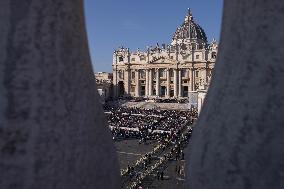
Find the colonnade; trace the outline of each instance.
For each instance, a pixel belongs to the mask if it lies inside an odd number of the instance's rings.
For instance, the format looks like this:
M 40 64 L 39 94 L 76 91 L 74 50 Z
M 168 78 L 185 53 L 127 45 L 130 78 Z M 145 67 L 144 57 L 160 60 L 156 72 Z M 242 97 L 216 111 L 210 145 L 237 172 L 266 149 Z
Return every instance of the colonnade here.
M 136 69 L 135 72 L 135 97 L 144 96 L 144 95 L 141 95 L 141 80 L 145 81 L 145 84 L 143 82 L 143 86 L 145 85 L 145 96 L 160 96 L 164 95 L 166 97 L 170 97 L 171 86 L 173 83 L 173 91 L 174 89 L 173 97 L 183 97 L 183 92 L 182 86 L 188 86 L 188 91 L 194 91 L 195 89 L 195 84 L 196 80 L 195 69 L 187 68 L 178 69 L 174 68 L 167 68 L 166 69 L 166 74 L 162 75 L 161 76 L 160 70 L 165 68 L 153 68 L 149 69 Z M 186 69 L 188 72 L 188 76 L 187 74 L 186 79 L 188 82 L 184 85 L 183 84 L 182 69 Z M 145 78 L 140 78 L 139 70 L 140 72 L 141 70 L 145 71 Z M 165 94 L 161 94 L 162 92 L 161 88 L 162 86 L 166 87 Z M 172 78 L 171 76 L 171 72 L 170 74 L 171 69 L 173 70 L 173 76 Z M 165 83 L 162 83 L 161 80 L 165 80 Z M 172 79 L 173 77 L 173 82 L 172 83 Z M 155 86 L 155 90 L 153 90 L 154 88 Z

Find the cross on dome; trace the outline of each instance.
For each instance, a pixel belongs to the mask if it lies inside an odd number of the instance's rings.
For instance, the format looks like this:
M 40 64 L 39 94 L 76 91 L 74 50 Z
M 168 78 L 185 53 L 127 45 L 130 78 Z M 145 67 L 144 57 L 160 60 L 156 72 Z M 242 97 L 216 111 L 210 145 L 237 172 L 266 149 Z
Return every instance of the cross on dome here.
M 188 13 L 185 18 L 185 22 L 189 22 L 193 20 L 193 18 L 192 13 L 190 8 L 188 8 Z

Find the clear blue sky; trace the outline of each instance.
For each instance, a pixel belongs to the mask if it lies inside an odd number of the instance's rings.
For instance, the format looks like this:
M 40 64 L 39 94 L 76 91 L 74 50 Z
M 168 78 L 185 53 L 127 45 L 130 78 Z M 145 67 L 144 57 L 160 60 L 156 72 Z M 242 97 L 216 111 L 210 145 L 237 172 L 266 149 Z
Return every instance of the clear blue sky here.
M 132 52 L 138 48 L 142 50 L 151 45 L 166 43 L 170 43 L 172 35 L 178 26 L 182 24 L 184 17 L 187 12 L 187 8 L 191 8 L 195 21 L 205 30 L 209 42 L 214 38 L 219 39 L 221 23 L 223 0 L 85 0 L 85 10 L 90 52 L 95 72 L 102 71 L 111 72 L 112 56 L 114 49 L 115 49 L 122 45 L 129 48 Z

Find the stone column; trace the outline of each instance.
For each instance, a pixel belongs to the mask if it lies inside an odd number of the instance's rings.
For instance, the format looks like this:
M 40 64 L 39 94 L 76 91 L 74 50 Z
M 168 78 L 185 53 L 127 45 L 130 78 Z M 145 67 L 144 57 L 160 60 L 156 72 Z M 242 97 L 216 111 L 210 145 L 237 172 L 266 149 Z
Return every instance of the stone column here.
M 167 91 L 166 95 L 169 99 L 170 95 L 170 80 L 171 82 L 170 74 L 170 70 L 168 67 L 167 72 Z
M 159 69 L 156 69 L 156 96 L 160 96 L 160 78 Z
M 207 76 L 206 72 L 206 68 L 203 68 L 200 72 L 202 81 L 201 84 L 201 86 L 202 84 L 201 89 L 205 89 L 206 88 L 205 83 L 206 85 L 206 74 Z
M 178 96 L 181 97 L 182 97 L 182 80 L 181 69 L 179 69 L 178 74 L 178 85 L 179 91 L 178 89 L 179 93 Z
M 194 67 L 191 71 L 192 75 L 191 86 L 191 90 L 194 91 L 195 91 L 195 71 Z
M 71 189 L 118 188 L 120 184 L 119 169 L 117 157 L 110 132 L 106 125 L 105 118 L 98 93 L 90 59 L 84 22 L 83 1 L 79 0 L 59 0 L 53 1 L 47 0 L 41 1 L 37 0 L 19 1 L 1 0 L 0 42 L 0 189 L 6 189 L 10 188 L 17 189 Z
M 139 75 L 139 71 L 137 68 L 135 71 L 135 96 L 138 97 L 140 96 L 140 86 Z
M 189 79 L 190 79 L 189 84 L 189 90 L 192 91 L 192 73 L 191 69 L 188 69 Z
M 149 96 L 152 96 L 153 94 L 153 69 L 150 69 L 149 72 Z
M 178 95 L 178 89 L 177 76 L 177 69 L 174 69 L 174 97 L 177 97 Z
M 191 138 L 191 146 L 188 152 L 187 162 L 190 159 L 187 169 L 188 188 L 197 189 L 216 189 L 225 188 L 236 189 L 240 188 L 261 189 L 271 188 L 276 189 L 283 188 L 284 184 L 283 174 L 284 140 L 284 76 L 283 72 L 284 48 L 283 44 L 284 38 L 284 0 L 267 1 L 263 0 L 258 1 L 238 0 L 225 0 L 221 36 L 222 42 L 219 47 L 219 54 L 209 92 L 206 97 L 198 121 Z
M 148 96 L 149 94 L 149 70 L 147 69 L 145 69 L 146 75 L 145 89 L 145 96 Z
M 125 85 L 125 89 L 126 95 L 130 95 L 130 81 L 131 83 L 130 79 L 131 75 L 131 70 L 128 68 L 126 68 L 125 71 L 125 79 L 124 77 Z

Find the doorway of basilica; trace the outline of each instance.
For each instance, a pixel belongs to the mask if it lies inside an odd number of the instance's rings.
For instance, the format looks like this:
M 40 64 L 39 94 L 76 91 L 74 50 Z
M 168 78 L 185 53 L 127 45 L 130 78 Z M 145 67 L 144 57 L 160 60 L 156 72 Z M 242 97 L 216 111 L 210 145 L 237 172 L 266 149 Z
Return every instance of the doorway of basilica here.
M 166 95 L 166 87 L 165 86 L 161 86 L 161 97 L 165 97 Z
M 183 97 L 188 97 L 189 89 L 189 87 L 187 86 L 183 86 Z
M 124 82 L 123 81 L 119 81 L 118 84 L 118 96 L 120 97 L 124 95 L 125 91 L 124 86 Z
M 140 96 L 145 96 L 145 86 L 141 86 Z

